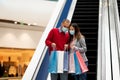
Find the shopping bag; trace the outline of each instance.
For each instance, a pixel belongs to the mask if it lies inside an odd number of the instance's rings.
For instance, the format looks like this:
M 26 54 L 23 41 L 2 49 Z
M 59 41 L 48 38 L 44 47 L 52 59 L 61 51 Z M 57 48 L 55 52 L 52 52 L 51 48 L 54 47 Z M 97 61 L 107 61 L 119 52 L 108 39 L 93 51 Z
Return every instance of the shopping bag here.
M 64 54 L 64 65 L 63 69 L 64 71 L 68 71 L 68 51 L 65 51 Z
M 74 53 L 75 52 L 69 54 L 69 71 L 67 72 L 71 73 L 75 73 L 75 68 L 74 57 Z
M 81 74 L 82 72 L 77 58 L 76 54 L 74 52 L 74 56 L 75 66 L 75 74 Z
M 83 73 L 87 72 L 88 70 L 87 66 L 84 61 L 79 51 L 76 51 L 76 56 L 77 54 L 78 61 L 80 65 L 82 72 Z
M 50 55 L 49 59 L 48 72 L 53 73 L 57 73 L 57 52 L 56 51 L 52 51 Z
M 57 51 L 57 56 L 58 54 L 57 59 L 58 57 L 58 62 L 57 65 L 58 63 L 57 68 L 57 73 L 63 73 L 64 69 L 63 71 L 64 59 L 64 51 Z

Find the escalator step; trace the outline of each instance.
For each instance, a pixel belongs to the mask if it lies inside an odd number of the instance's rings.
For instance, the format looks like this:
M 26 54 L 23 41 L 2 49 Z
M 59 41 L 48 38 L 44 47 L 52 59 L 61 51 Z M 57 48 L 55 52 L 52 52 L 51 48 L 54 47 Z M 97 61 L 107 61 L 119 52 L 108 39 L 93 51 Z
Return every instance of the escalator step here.
M 96 80 L 96 72 L 88 72 L 87 75 L 87 80 Z
M 88 49 L 86 53 L 87 57 L 89 56 L 93 56 L 93 54 L 96 58 L 97 54 L 96 55 L 97 51 L 98 50 L 93 49 L 89 49 L 89 51 Z M 89 64 L 90 64 L 90 63 L 89 62 Z
M 98 9 L 96 8 L 77 8 L 74 10 L 79 11 L 87 11 L 85 10 L 90 11 L 98 11 Z
M 92 15 L 98 15 L 98 12 L 96 11 L 78 11 L 74 12 L 74 14 L 79 15 L 89 15 L 87 14 Z
M 86 43 L 97 43 L 97 39 L 95 38 L 86 38 Z
M 89 29 L 89 28 L 93 28 L 97 28 L 98 23 L 83 23 L 79 22 L 77 23 L 79 26 L 83 26 L 82 25 L 87 28 Z M 88 25 L 90 27 L 88 28 Z M 96 27 L 94 27 L 94 26 L 95 26 Z
M 73 22 L 83 22 L 84 23 L 89 22 L 98 23 L 97 19 L 74 19 Z
M 77 18 L 84 19 L 84 18 L 89 19 L 90 18 L 95 19 L 99 16 L 97 15 L 92 15 L 94 14 L 90 15 L 82 15 L 78 14 L 80 15 L 74 15 L 73 18 Z
M 91 4 L 93 5 L 77 5 L 76 8 L 94 8 L 99 6 L 100 5 L 95 5 Z
M 86 5 L 91 4 L 95 5 L 93 4 L 99 4 L 99 2 L 97 1 L 90 1 L 86 0 L 88 1 L 82 0 L 84 1 L 81 0 L 79 1 L 77 1 L 77 6 L 79 4 L 83 5 L 81 4 L 88 4 Z

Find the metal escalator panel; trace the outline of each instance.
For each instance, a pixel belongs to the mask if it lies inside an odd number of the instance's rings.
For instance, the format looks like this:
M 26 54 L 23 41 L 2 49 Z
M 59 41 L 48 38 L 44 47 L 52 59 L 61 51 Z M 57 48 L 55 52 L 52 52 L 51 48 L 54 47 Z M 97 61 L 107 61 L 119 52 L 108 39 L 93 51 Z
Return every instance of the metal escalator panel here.
M 119 17 L 120 15 L 120 0 L 117 0 L 118 5 Z
M 116 5 L 118 5 L 114 8 L 118 7 L 119 8 L 113 10 L 116 10 L 116 15 L 115 13 L 116 17 L 117 21 L 116 20 L 117 28 L 116 27 L 117 31 L 118 35 L 117 33 L 118 40 L 118 44 L 120 44 L 120 26 L 119 28 L 120 24 L 119 22 L 120 22 L 120 0 L 116 0 Z M 120 49 L 119 50 L 119 57 L 120 55 Z M 118 14 L 119 16 L 119 17 L 117 16 Z M 120 47 L 120 45 L 118 46 Z
M 76 6 L 73 16 L 73 17 L 71 22 L 73 23 L 75 22 L 76 24 L 77 22 L 80 28 L 81 33 L 85 36 L 86 40 L 87 48 L 88 49 L 86 54 L 88 58 L 88 65 L 89 71 L 87 75 L 87 80 L 93 79 L 91 80 L 96 80 L 97 72 L 97 47 L 98 31 L 98 20 L 99 4 L 99 0 L 78 0 Z

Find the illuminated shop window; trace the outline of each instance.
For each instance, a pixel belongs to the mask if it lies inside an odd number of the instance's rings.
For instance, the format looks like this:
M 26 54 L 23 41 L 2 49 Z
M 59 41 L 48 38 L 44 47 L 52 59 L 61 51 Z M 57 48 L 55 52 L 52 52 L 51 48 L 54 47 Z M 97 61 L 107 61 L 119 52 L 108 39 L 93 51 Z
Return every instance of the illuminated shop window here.
M 9 77 L 22 77 L 23 76 L 26 69 L 33 55 L 35 50 L 33 49 L 15 49 L 11 48 L 13 49 L 9 48 L 0 48 L 0 78 Z

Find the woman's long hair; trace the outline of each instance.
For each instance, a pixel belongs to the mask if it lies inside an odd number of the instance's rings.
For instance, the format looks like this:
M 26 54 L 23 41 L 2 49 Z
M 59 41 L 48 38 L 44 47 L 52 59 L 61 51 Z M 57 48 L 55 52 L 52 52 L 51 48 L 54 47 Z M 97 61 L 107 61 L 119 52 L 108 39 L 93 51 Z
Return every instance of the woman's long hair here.
M 72 35 L 69 33 L 70 34 L 69 43 L 72 41 L 74 36 L 76 36 L 74 37 L 78 40 L 84 35 L 81 34 L 79 26 L 78 27 L 77 23 L 73 23 L 69 26 L 72 26 L 75 30 L 75 34 L 73 35 Z M 69 27 L 69 28 L 70 28 L 71 27 Z

